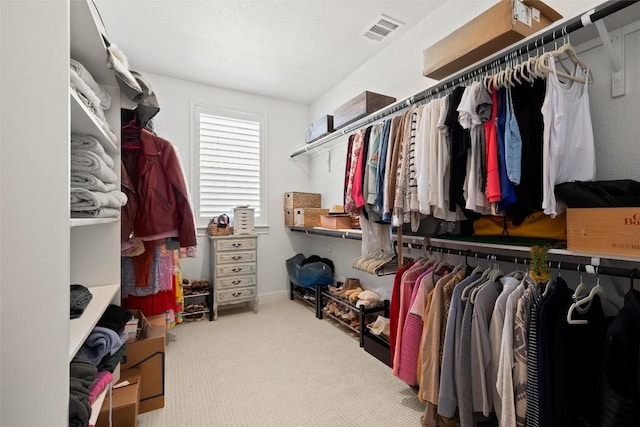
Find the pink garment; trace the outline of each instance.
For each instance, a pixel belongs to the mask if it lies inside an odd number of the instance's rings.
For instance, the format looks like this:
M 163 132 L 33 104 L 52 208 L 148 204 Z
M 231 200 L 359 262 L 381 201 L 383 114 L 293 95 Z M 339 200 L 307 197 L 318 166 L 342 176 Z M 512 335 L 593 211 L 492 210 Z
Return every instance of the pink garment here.
M 363 185 L 366 162 L 365 155 L 366 147 L 369 141 L 364 138 L 365 133 L 363 133 L 361 139 L 362 137 L 362 145 L 358 155 L 356 166 L 354 173 L 352 191 L 352 196 L 355 203 L 355 207 L 359 209 L 365 205 L 365 200 L 363 194 Z
M 361 129 L 360 131 L 356 132 L 353 141 L 352 147 L 350 167 L 348 174 L 345 193 L 345 204 L 344 208 L 347 213 L 354 215 L 359 214 L 359 210 L 357 207 L 352 195 L 353 189 L 354 178 L 356 171 L 356 165 L 361 149 L 365 130 Z
M 402 344 L 402 334 L 406 317 L 411 307 L 411 298 L 413 294 L 413 289 L 417 279 L 424 271 L 424 263 L 417 261 L 415 265 L 404 273 L 401 280 L 400 293 L 400 306 L 398 316 L 398 322 L 396 334 L 396 342 L 395 351 L 393 357 L 393 375 L 398 377 L 399 373 L 400 355 Z
M 97 373 L 97 374 L 93 383 L 90 388 L 89 399 L 89 403 L 92 404 L 96 401 L 97 397 L 110 385 L 113 380 L 112 374 L 108 371 L 101 371 Z
M 433 282 L 433 270 L 429 269 L 421 276 L 423 280 L 416 280 L 410 306 L 411 308 L 407 314 L 403 329 L 398 370 L 398 377 L 406 383 L 411 386 L 416 384 L 417 377 L 416 372 L 419 348 L 424 323 L 422 317 L 426 303 L 427 283 Z
M 497 91 L 492 88 L 490 92 L 492 100 L 491 113 L 489 120 L 484 124 L 486 143 L 486 159 L 487 171 L 486 194 L 488 201 L 492 203 L 501 201 L 501 192 L 498 161 L 498 147 L 497 130 L 496 126 L 498 110 L 498 100 Z

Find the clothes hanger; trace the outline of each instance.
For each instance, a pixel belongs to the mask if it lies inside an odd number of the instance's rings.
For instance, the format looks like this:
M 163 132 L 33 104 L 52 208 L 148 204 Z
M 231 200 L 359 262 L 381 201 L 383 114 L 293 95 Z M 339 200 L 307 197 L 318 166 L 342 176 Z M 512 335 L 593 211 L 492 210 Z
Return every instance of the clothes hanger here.
M 129 122 L 121 127 L 121 138 L 123 143 L 122 148 L 125 149 L 141 149 L 140 143 L 140 129 L 137 123 L 137 117 L 134 113 L 133 119 Z
M 553 279 L 550 279 L 546 284 L 543 292 L 542 295 L 543 298 L 547 296 L 551 289 L 551 286 L 553 282 Z M 558 267 L 557 277 L 560 278 L 561 276 L 560 270 L 561 266 L 561 262 L 558 262 Z
M 584 284 L 583 277 L 581 270 L 581 264 L 578 264 L 577 270 L 579 274 L 579 277 L 580 281 L 573 294 L 573 298 L 574 302 L 579 300 L 581 298 L 581 294 L 585 293 L 587 290 L 587 286 Z
M 572 317 L 574 310 L 579 309 L 583 309 L 588 308 L 589 305 L 593 300 L 596 295 L 599 295 L 602 300 L 604 300 L 604 290 L 600 284 L 598 272 L 596 266 L 596 286 L 593 288 L 591 290 L 587 296 L 571 304 L 567 313 L 567 322 L 570 324 L 588 324 L 588 321 L 584 319 L 573 319 Z

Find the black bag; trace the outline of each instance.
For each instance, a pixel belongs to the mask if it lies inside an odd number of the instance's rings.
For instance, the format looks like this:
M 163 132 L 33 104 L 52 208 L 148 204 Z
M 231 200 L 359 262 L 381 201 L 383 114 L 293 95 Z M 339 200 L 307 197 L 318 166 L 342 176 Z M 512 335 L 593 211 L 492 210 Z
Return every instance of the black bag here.
M 621 180 L 599 181 L 575 181 L 559 184 L 555 186 L 555 193 L 557 200 L 562 202 L 570 208 L 624 207 L 640 207 L 640 182 L 627 179 Z

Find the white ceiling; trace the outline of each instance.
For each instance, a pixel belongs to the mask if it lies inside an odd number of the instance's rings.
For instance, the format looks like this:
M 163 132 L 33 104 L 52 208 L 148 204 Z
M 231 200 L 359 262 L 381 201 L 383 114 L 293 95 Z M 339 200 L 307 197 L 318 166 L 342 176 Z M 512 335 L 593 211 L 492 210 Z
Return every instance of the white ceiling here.
M 220 87 L 309 104 L 368 60 L 436 8 L 443 1 L 411 0 L 113 0 L 94 0 L 105 24 L 110 42 L 116 44 L 128 57 L 131 69 L 164 75 Z M 371 41 L 361 35 L 376 21 L 381 13 L 405 24 L 381 42 Z

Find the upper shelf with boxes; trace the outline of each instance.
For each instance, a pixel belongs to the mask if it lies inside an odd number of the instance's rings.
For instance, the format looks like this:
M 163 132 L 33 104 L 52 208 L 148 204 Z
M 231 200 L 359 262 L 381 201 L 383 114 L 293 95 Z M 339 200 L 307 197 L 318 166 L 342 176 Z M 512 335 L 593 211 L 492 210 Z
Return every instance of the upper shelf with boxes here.
M 284 194 L 284 200 L 285 226 L 290 227 L 318 227 L 337 230 L 346 230 L 359 228 L 358 218 L 345 213 L 343 206 L 337 205 L 330 208 L 321 208 L 321 195 L 317 193 L 293 192 L 288 192 Z

